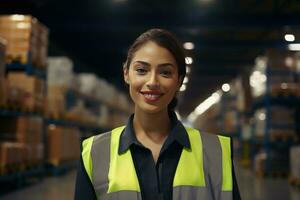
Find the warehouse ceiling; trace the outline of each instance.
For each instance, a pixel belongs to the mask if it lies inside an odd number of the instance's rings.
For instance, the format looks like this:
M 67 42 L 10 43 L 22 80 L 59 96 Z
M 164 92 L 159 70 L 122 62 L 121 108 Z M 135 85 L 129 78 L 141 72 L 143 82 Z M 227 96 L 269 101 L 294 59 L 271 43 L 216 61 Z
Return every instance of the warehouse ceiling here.
M 36 17 L 50 29 L 50 40 L 49 55 L 68 55 L 75 61 L 75 72 L 96 72 L 99 76 L 104 78 L 121 90 L 126 91 L 122 78 L 122 63 L 126 58 L 126 51 L 135 38 L 147 29 L 157 27 L 167 29 L 177 34 L 182 42 L 194 42 L 195 48 L 186 52 L 192 57 L 193 61 L 186 90 L 180 94 L 179 112 L 182 116 L 186 116 L 199 104 L 225 83 L 236 77 L 240 73 L 248 70 L 254 65 L 254 60 L 258 55 L 262 55 L 267 48 L 286 48 L 287 44 L 283 38 L 285 33 L 294 33 L 297 41 L 300 36 L 300 0 L 294 0 L 180 0 L 161 1 L 155 0 L 87 0 L 83 1 L 75 0 L 4 0 L 0 2 L 0 14 L 11 13 L 31 14 Z

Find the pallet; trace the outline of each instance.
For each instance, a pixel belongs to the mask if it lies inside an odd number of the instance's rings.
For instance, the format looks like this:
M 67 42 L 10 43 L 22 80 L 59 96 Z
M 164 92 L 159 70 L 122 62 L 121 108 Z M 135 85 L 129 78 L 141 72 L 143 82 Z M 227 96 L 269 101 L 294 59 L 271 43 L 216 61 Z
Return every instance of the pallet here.
M 17 54 L 13 55 L 11 54 L 7 54 L 5 57 L 5 63 L 8 64 L 12 64 L 16 63 L 24 65 L 28 63 L 28 56 L 23 54 Z
M 0 168 L 0 174 L 1 176 L 10 174 L 23 171 L 26 169 L 26 164 L 24 163 L 17 163 L 19 164 L 14 163 L 16 164 L 12 164 L 2 165 Z
M 51 161 L 52 162 L 48 164 L 48 171 L 51 175 L 55 176 L 59 176 L 66 173 L 67 172 L 77 167 L 78 163 L 78 160 L 73 160 L 71 161 L 59 161 L 55 162 Z
M 43 70 L 47 69 L 47 64 L 45 63 L 43 63 L 39 60 L 32 58 L 31 54 L 28 55 L 30 56 L 20 53 L 18 54 L 7 54 L 5 57 L 5 63 L 8 64 L 14 64 L 29 65 L 33 65 L 35 68 Z
M 298 96 L 298 97 L 300 96 L 300 92 L 299 88 L 289 88 L 285 89 L 279 88 L 272 88 L 270 93 L 271 93 L 272 98 L 273 97 L 279 97 L 277 96 L 283 97 Z
M 47 111 L 49 112 L 45 113 L 45 115 L 48 119 L 59 120 L 64 118 L 64 115 L 62 113 L 58 112 L 51 112 Z
M 299 137 L 296 133 L 294 134 L 289 134 L 282 132 L 284 133 L 281 133 L 271 134 L 270 139 L 272 141 L 283 141 L 285 142 L 290 141 L 297 142 L 299 141 Z
M 295 186 L 299 188 L 300 188 L 300 179 L 294 178 L 290 176 L 288 180 L 290 184 L 291 185 Z
M 0 109 L 8 110 L 11 111 L 27 113 L 44 114 L 44 112 L 43 108 L 33 107 L 35 108 L 26 107 L 16 102 L 11 102 L 9 101 L 5 104 L 0 104 Z

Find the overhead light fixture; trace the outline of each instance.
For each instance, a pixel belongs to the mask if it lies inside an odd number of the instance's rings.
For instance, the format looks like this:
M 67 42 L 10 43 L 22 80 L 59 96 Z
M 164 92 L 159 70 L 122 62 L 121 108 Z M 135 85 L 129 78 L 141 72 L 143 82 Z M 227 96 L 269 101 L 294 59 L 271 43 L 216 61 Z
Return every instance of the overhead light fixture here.
M 284 38 L 285 38 L 286 41 L 291 42 L 295 41 L 295 36 L 292 34 L 285 34 Z
M 194 62 L 193 61 L 192 57 L 185 57 L 185 63 L 189 65 L 190 65 Z
M 292 43 L 294 44 L 289 44 L 288 46 L 289 50 L 294 51 L 300 51 L 300 43 Z
M 184 84 L 187 84 L 189 80 L 187 76 L 186 75 L 183 81 Z
M 209 108 L 220 100 L 221 96 L 221 91 L 218 91 L 214 93 L 200 104 L 199 104 L 193 112 L 189 114 L 188 119 L 189 122 L 192 123 L 196 120 L 198 116 L 199 116 L 209 109 Z
M 182 92 L 186 90 L 186 85 L 184 84 L 183 83 L 181 87 L 180 88 L 181 93 Z
M 258 117 L 260 119 L 258 120 L 264 121 L 266 118 L 266 114 L 264 113 L 260 113 Z
M 225 92 L 231 91 L 229 90 L 231 89 L 229 84 L 227 83 L 226 83 L 222 85 L 222 90 Z
M 186 66 L 186 74 L 189 74 L 191 71 L 191 67 L 190 66 Z
M 191 42 L 185 42 L 183 45 L 184 48 L 188 50 L 193 50 L 194 48 L 194 44 Z

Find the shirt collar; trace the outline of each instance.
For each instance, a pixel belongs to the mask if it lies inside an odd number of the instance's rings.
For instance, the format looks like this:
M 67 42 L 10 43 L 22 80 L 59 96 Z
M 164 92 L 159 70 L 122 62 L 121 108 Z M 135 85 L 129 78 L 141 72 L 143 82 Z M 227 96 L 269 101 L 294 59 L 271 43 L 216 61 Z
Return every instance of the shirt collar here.
M 169 115 L 171 122 L 171 131 L 164 145 L 166 147 L 168 147 L 172 142 L 176 141 L 184 147 L 189 149 L 191 148 L 189 138 L 185 128 L 182 123 L 178 120 L 176 115 L 175 112 L 170 112 Z M 121 154 L 128 150 L 132 144 L 139 145 L 143 145 L 137 140 L 133 127 L 133 118 L 134 114 L 132 114 L 129 118 L 127 122 L 126 126 L 121 135 L 120 140 L 119 150 L 118 153 Z

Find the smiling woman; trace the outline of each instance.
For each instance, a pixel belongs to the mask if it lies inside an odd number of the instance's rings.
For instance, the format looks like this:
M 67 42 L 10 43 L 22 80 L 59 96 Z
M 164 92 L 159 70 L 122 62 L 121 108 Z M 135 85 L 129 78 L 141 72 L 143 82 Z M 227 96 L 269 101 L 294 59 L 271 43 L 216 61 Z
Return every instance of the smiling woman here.
M 134 200 L 177 200 L 218 199 L 223 200 L 240 199 L 232 162 L 231 139 L 227 137 L 204 133 L 192 128 L 184 127 L 177 118 L 174 109 L 176 105 L 176 95 L 181 86 L 186 72 L 185 65 L 185 55 L 181 44 L 172 33 L 159 29 L 152 29 L 139 36 L 128 51 L 127 59 L 123 67 L 124 80 L 129 86 L 129 93 L 135 105 L 134 113 L 130 116 L 126 125 L 116 128 L 109 132 L 97 135 L 87 139 L 83 143 L 82 160 L 79 166 L 76 185 L 75 199 Z

